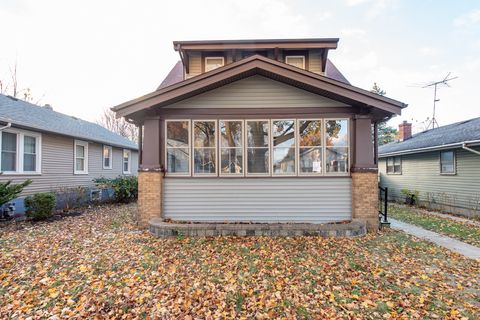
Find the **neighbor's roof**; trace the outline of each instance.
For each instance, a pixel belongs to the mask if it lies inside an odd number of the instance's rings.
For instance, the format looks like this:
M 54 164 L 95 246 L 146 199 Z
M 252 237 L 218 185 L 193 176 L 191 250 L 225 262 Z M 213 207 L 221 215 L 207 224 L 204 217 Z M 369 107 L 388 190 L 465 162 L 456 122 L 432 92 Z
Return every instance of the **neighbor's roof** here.
M 170 71 L 166 77 L 162 82 L 157 89 L 158 90 L 180 82 L 184 80 L 183 78 L 184 74 L 183 66 L 181 61 L 178 61 L 175 65 Z M 346 84 L 351 84 L 329 59 L 327 59 L 326 69 L 325 76 L 334 80 L 342 82 Z
M 54 133 L 72 137 L 106 144 L 118 147 L 133 149 L 138 149 L 135 143 L 97 124 L 93 123 L 54 111 L 46 107 L 42 107 L 13 97 L 0 94 L 0 121 L 8 123 L 9 121 L 14 126 L 34 130 Z
M 439 149 L 460 147 L 464 143 L 480 143 L 480 117 L 459 122 L 429 130 L 415 134 L 411 138 L 401 142 L 394 142 L 384 145 L 379 148 L 379 157 L 385 157 L 391 155 L 416 153 Z

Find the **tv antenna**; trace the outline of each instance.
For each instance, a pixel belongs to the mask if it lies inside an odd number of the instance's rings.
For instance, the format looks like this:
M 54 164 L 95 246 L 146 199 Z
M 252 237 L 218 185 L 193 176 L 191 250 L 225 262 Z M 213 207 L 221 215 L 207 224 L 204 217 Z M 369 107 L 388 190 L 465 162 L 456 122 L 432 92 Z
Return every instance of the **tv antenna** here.
M 423 86 L 422 88 L 434 87 L 433 111 L 433 114 L 431 120 L 427 123 L 426 128 L 427 130 L 431 128 L 434 129 L 434 128 L 439 126 L 435 116 L 436 110 L 436 102 L 440 101 L 440 99 L 437 99 L 437 86 L 445 86 L 449 87 L 451 86 L 447 83 L 450 81 L 459 78 L 457 77 L 450 77 L 451 72 L 449 72 L 443 80 L 432 82 L 428 84 Z

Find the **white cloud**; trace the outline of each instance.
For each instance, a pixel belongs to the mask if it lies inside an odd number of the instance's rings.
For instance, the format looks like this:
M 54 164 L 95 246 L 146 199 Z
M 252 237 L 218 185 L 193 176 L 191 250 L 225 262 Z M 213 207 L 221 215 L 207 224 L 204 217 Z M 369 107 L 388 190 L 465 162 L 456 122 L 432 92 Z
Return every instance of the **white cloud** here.
M 438 50 L 435 48 L 427 46 L 424 46 L 419 49 L 419 53 L 423 56 L 434 56 L 438 54 Z
M 453 24 L 457 27 L 464 27 L 475 24 L 480 23 L 480 9 L 476 9 L 469 12 L 454 19 Z
M 346 5 L 352 7 L 358 6 L 361 5 L 368 5 L 368 7 L 366 13 L 366 17 L 370 19 L 374 18 L 381 14 L 382 13 L 387 9 L 391 7 L 395 4 L 396 0 L 346 0 Z
M 366 31 L 364 29 L 354 28 L 345 28 L 340 31 L 340 35 L 344 37 L 361 38 L 362 38 L 366 35 Z

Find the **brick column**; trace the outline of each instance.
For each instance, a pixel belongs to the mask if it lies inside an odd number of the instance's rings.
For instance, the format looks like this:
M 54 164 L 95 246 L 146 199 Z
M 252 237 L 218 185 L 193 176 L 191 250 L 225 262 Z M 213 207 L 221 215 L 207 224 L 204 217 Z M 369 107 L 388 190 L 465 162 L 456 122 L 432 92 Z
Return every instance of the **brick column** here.
M 379 227 L 378 210 L 378 171 L 375 167 L 370 169 L 352 171 L 352 196 L 353 220 L 364 220 L 367 224 L 367 230 L 370 232 L 377 232 Z
M 161 217 L 162 213 L 162 193 L 163 173 L 159 170 L 139 170 L 138 179 L 138 204 L 139 210 L 137 220 L 138 226 L 143 229 L 148 228 L 149 220 L 155 217 Z

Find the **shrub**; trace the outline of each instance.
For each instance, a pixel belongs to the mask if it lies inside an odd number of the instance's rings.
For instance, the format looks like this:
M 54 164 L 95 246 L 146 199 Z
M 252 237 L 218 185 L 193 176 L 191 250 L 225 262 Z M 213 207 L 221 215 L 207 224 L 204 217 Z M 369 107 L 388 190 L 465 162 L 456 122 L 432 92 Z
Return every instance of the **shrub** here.
M 112 188 L 114 192 L 114 198 L 116 202 L 122 203 L 126 203 L 137 200 L 138 194 L 138 180 L 136 176 L 129 176 L 127 177 L 121 176 L 113 179 L 101 178 L 95 179 L 94 181 L 96 185 L 102 188 Z
M 416 190 L 412 191 L 408 189 L 404 188 L 406 189 L 401 189 L 401 193 L 405 195 L 405 203 L 410 205 L 414 205 L 418 203 L 419 197 L 419 191 Z
M 4 204 L 9 202 L 14 199 L 18 197 L 25 187 L 31 184 L 33 180 L 27 180 L 22 183 L 18 184 L 12 184 L 12 181 L 1 182 L 0 185 L 0 207 Z
M 56 198 L 57 202 L 57 205 L 61 207 L 64 212 L 71 210 L 69 209 L 77 208 L 81 206 L 87 202 L 88 198 L 88 188 L 81 186 L 76 187 L 62 187 L 56 190 L 55 191 Z
M 25 204 L 26 212 L 27 216 L 32 218 L 35 220 L 40 220 L 49 218 L 52 214 L 55 207 L 56 201 L 56 196 L 52 193 L 37 193 L 32 196 L 28 196 L 25 200 Z

